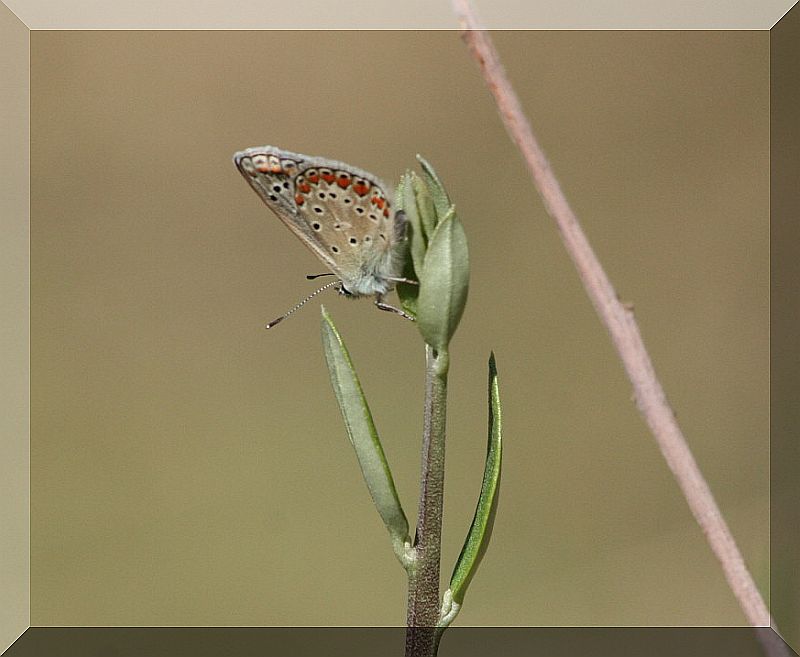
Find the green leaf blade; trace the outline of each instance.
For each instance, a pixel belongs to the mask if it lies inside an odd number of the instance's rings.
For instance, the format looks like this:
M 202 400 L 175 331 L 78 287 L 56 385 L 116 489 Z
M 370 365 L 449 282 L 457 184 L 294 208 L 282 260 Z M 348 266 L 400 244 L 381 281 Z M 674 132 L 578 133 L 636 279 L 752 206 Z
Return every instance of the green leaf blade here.
M 439 222 L 447 215 L 452 203 L 440 179 L 431 164 L 420 155 L 418 154 L 417 159 L 421 166 L 423 173 L 423 177 L 431 195 Z
M 413 189 L 411 173 L 407 172 L 400 179 L 395 195 L 397 210 L 404 213 L 406 222 L 405 238 L 406 248 L 402 276 L 408 280 L 419 281 L 418 272 L 422 268 L 427 247 L 427 240 L 424 234 Z M 419 291 L 419 285 L 401 283 L 397 284 L 397 293 L 404 311 L 414 319 L 417 315 L 417 302 Z
M 502 459 L 502 412 L 494 353 L 489 358 L 489 426 L 486 462 L 481 490 L 474 517 L 452 575 L 450 585 L 451 598 L 457 605 L 461 605 L 467 589 L 479 566 L 490 540 L 498 502 Z
M 428 248 L 420 275 L 420 287 L 417 302 L 417 317 L 419 330 L 427 343 L 438 351 L 446 351 L 450 341 L 460 321 L 467 299 L 469 284 L 469 258 L 466 237 L 463 227 L 455 212 L 455 208 L 451 206 L 446 216 L 441 220 L 429 242 Z
M 428 241 L 433 234 L 440 218 L 445 215 L 438 216 L 430 188 L 417 174 L 412 172 L 410 176 L 410 182 L 415 196 L 416 206 L 422 228 Z
M 409 253 L 415 271 L 420 272 L 423 266 L 425 254 L 428 246 L 428 238 L 425 234 L 419 214 L 414 189 L 412 172 L 407 172 L 401 179 L 396 195 L 398 210 L 405 213 L 407 223 L 406 232 Z
M 397 295 L 400 300 L 402 308 L 412 319 L 416 319 L 418 310 L 418 306 L 417 302 L 419 293 L 419 286 L 405 283 L 398 283 L 397 288 Z M 403 273 L 403 277 L 409 280 L 419 280 L 408 258 Z
M 400 556 L 409 537 L 408 521 L 402 508 L 386 458 L 368 405 L 348 352 L 331 318 L 323 305 L 322 310 L 322 338 L 325 356 L 336 398 L 345 423 L 349 439 L 354 448 L 363 475 L 373 501 L 391 537 L 396 553 Z

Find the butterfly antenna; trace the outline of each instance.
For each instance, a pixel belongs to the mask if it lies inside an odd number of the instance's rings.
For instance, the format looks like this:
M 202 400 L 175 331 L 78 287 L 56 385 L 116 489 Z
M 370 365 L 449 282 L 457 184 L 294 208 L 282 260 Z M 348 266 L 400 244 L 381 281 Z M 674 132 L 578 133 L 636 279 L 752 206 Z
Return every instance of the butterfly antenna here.
M 306 279 L 309 280 L 314 280 L 314 279 L 326 276 L 333 276 L 336 274 L 330 273 L 322 273 L 318 274 L 306 275 Z
M 270 322 L 265 326 L 268 330 L 273 327 L 298 310 L 309 301 L 323 291 L 339 283 L 340 281 L 336 280 L 328 283 L 310 294 L 282 316 Z

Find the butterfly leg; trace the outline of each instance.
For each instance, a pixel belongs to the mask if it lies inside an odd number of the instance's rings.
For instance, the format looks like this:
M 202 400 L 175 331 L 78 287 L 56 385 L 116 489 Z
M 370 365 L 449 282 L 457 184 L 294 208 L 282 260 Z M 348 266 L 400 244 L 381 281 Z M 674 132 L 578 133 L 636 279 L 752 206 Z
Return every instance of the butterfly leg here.
M 376 297 L 375 304 L 378 309 L 385 311 L 392 312 L 401 316 L 409 320 L 414 321 L 414 318 L 407 314 L 402 310 L 383 302 L 383 296 L 379 294 Z
M 419 286 L 419 282 L 411 279 L 400 277 L 389 277 L 388 280 L 398 283 L 401 283 Z

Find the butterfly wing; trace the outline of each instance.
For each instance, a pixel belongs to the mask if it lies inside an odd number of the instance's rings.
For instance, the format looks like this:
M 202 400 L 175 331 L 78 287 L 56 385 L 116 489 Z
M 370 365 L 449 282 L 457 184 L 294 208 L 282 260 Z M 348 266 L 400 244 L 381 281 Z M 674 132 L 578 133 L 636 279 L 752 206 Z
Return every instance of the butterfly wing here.
M 300 216 L 295 200 L 295 184 L 294 180 L 301 162 L 298 158 L 280 158 L 274 150 L 269 147 L 248 149 L 234 154 L 234 162 L 241 174 L 261 199 L 300 240 L 328 266 L 335 270 L 335 263 L 328 252 L 324 249 L 304 217 Z
M 367 172 L 337 161 L 302 155 L 267 146 L 247 149 L 235 155 L 234 160 L 241 173 L 263 201 L 341 280 L 345 290 L 355 295 L 387 292 L 392 286 L 391 278 L 398 276 L 401 268 L 404 223 L 401 216 L 394 216 L 384 183 Z

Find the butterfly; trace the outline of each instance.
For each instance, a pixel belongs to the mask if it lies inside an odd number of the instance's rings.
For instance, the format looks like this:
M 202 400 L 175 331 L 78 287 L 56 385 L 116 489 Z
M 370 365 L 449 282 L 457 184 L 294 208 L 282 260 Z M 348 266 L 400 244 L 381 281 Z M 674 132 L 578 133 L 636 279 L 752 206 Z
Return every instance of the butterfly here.
M 314 292 L 282 316 L 268 324 L 269 329 L 290 315 L 323 290 L 334 287 L 342 294 L 349 297 L 375 296 L 376 307 L 413 319 L 402 311 L 384 302 L 384 297 L 399 282 L 416 283 L 401 277 L 406 253 L 406 221 L 403 211 L 394 211 L 385 184 L 372 174 L 342 162 L 285 151 L 272 146 L 252 147 L 234 154 L 234 162 L 241 174 L 261 199 L 279 218 L 332 272 L 315 276 L 334 275 L 337 279 Z

